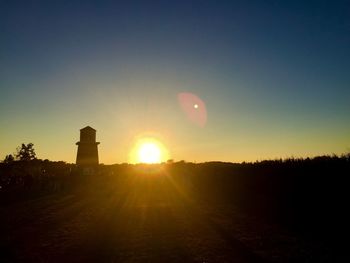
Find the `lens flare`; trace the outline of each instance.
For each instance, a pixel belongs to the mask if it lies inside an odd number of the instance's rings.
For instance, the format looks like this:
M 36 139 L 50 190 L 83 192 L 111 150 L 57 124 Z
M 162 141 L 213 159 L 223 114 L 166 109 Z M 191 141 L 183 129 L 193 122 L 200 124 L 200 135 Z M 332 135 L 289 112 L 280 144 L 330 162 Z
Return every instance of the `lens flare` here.
M 207 113 L 205 103 L 199 97 L 194 94 L 190 93 L 184 92 L 178 94 L 178 100 L 181 107 L 183 111 L 187 117 L 192 123 L 201 127 L 205 127 L 207 120 Z

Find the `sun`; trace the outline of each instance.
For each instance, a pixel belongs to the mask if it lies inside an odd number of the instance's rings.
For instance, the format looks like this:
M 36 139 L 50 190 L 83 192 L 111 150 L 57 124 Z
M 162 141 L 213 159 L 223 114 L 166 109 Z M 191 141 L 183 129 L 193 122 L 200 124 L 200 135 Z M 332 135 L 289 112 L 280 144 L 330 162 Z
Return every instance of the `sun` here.
M 142 163 L 160 163 L 161 161 L 161 151 L 159 147 L 154 143 L 150 142 L 146 142 L 142 144 L 141 144 L 138 151 L 138 161 Z
M 130 159 L 129 159 L 131 163 L 139 163 L 152 164 L 164 162 L 169 159 L 169 155 L 167 149 L 161 141 L 155 137 L 151 136 L 152 137 L 146 136 L 139 136 L 135 141 L 132 149 L 130 153 Z

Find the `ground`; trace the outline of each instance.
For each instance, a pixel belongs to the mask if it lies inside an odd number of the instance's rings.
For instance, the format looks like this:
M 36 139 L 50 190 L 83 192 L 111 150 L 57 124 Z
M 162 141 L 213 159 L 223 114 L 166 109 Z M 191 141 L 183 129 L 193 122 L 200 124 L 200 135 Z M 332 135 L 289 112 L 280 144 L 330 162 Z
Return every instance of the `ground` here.
M 263 222 L 254 216 L 248 216 L 231 204 L 218 203 L 214 204 L 193 199 L 186 195 L 160 194 L 147 197 L 136 192 L 122 193 L 104 192 L 100 190 L 82 192 L 58 193 L 16 202 L 10 205 L 1 205 L 1 262 L 325 262 L 331 261 L 326 245 L 304 236 L 302 237 L 271 222 Z

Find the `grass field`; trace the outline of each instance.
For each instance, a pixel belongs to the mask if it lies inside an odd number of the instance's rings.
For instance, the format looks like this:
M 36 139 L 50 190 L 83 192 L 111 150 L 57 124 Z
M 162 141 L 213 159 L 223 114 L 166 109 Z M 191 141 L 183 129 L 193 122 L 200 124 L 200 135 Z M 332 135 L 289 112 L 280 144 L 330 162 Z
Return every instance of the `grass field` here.
M 73 189 L 63 190 L 48 194 L 20 198 L 8 204 L 2 204 L 0 210 L 1 237 L 0 241 L 1 255 L 0 262 L 333 262 L 337 260 L 326 239 L 320 239 L 307 232 L 301 233 L 275 221 L 247 211 L 238 203 L 222 198 L 216 198 L 216 191 L 198 192 L 195 186 L 186 184 L 158 171 L 156 175 L 129 176 L 127 180 L 110 178 L 88 179 Z M 122 173 L 118 178 L 123 178 Z

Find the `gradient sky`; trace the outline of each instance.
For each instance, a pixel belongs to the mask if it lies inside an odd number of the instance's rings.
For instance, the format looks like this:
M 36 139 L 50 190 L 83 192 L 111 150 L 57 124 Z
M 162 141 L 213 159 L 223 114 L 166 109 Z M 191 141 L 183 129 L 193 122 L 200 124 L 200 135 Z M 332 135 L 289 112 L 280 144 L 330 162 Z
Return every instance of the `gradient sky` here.
M 295 156 L 300 157 L 350 152 L 350 1 L 100 1 L 2 1 L 0 3 L 0 159 L 13 152 L 22 143 L 34 143 L 38 158 L 75 162 L 79 129 L 88 125 L 96 129 L 99 146 L 100 162 L 107 164 L 127 162 L 137 139 L 146 136 L 155 137 L 163 143 L 172 159 L 198 162 L 216 160 L 237 162 Z M 177 95 L 182 92 L 190 92 L 202 99 L 207 109 L 207 123 L 202 128 L 187 119 L 178 102 Z

